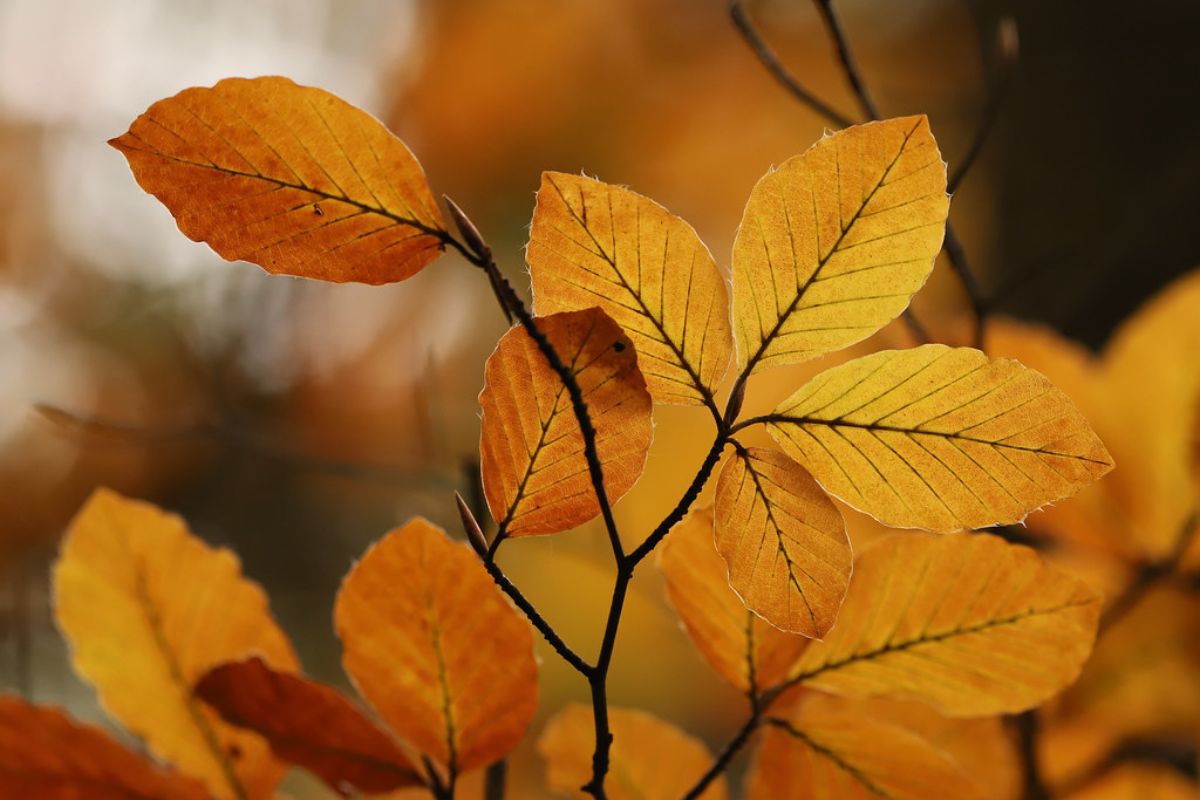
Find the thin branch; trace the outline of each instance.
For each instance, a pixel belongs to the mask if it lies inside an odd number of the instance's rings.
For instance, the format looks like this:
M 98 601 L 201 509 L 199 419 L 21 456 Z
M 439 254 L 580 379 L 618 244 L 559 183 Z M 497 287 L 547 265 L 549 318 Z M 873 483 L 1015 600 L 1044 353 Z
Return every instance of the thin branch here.
M 997 30 L 992 61 L 994 65 L 987 82 L 987 94 L 982 112 L 970 145 L 958 162 L 948 181 L 948 193 L 954 194 L 974 164 L 994 128 L 1001 109 L 1007 97 L 1019 55 L 1019 43 L 1016 22 L 1010 17 L 1005 17 L 1000 20 Z
M 682 800 L 694 800 L 700 797 L 712 782 L 726 770 L 730 762 L 747 743 L 752 735 L 762 723 L 762 712 L 766 708 L 755 710 L 718 755 L 710 767 L 691 789 L 684 795 Z
M 733 0 L 730 4 L 729 12 L 734 24 L 760 61 L 772 76 L 794 96 L 813 110 L 840 127 L 847 127 L 853 124 L 852 120 L 825 103 L 803 86 L 793 74 L 782 64 L 777 55 L 758 32 L 746 12 L 743 0 Z
M 1177 570 L 1187 553 L 1193 540 L 1200 530 L 1200 512 L 1192 511 L 1186 519 L 1181 529 L 1177 534 L 1171 550 L 1163 559 L 1143 564 L 1133 579 L 1103 612 L 1099 625 L 1099 634 L 1107 631 L 1133 609 L 1153 587 L 1175 575 Z
M 1041 773 L 1037 749 L 1038 721 L 1036 710 L 1030 710 L 1009 718 L 1014 727 L 1023 775 L 1022 800 L 1052 800 L 1052 796 Z
M 817 7 L 833 42 L 844 74 L 865 116 L 871 120 L 880 119 L 879 111 L 868 90 L 856 61 L 850 49 L 847 37 L 831 0 L 816 0 Z

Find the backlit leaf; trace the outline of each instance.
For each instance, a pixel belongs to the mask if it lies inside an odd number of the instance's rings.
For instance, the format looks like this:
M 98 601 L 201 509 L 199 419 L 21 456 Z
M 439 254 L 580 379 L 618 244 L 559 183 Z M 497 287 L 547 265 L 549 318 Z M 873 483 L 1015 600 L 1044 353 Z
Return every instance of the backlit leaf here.
M 676 526 L 661 546 L 658 563 L 665 577 L 668 597 L 695 645 L 717 672 L 743 693 L 771 686 L 781 681 L 809 640 L 779 630 L 748 610 L 728 583 L 726 565 L 715 549 L 712 509 L 693 510 Z
M 782 403 L 768 419 L 767 429 L 788 455 L 805 465 L 830 493 L 888 525 L 946 531 L 1017 522 L 1042 505 L 1066 497 L 1112 469 L 1111 457 L 1071 400 L 1042 375 L 1008 359 L 990 360 L 978 350 L 931 344 L 908 350 L 885 351 L 855 360 L 822 373 Z
M 484 490 L 491 512 L 503 530 L 512 536 L 553 533 L 573 528 L 599 515 L 600 509 L 584 454 L 583 438 L 565 387 L 523 327 L 513 327 L 500 341 L 485 368 L 485 386 L 479 398 L 483 411 L 480 452 Z M 629 339 L 601 309 L 594 308 L 542 317 L 537 321 L 558 355 L 578 381 L 593 426 L 608 499 L 615 503 L 640 477 L 652 438 L 652 402 Z
M 75 723 L 57 709 L 34 706 L 16 697 L 0 696 L 0 797 L 46 800 L 207 800 L 211 797 L 201 784 L 183 776 L 165 771 L 120 744 L 100 729 Z
M 241 576 L 239 561 L 229 550 L 212 548 L 189 533 L 182 520 L 153 506 L 103 489 L 94 493 L 69 526 L 54 572 L 54 597 L 58 624 L 71 646 L 76 671 L 96 687 L 102 705 L 111 716 L 145 741 L 152 753 L 200 780 L 219 798 L 269 797 L 284 770 L 258 735 L 227 724 L 192 695 L 195 681 L 217 664 L 257 653 L 279 670 L 296 670 L 297 663 L 289 642 L 270 614 L 267 598 L 259 586 Z
M 442 530 L 419 517 L 390 533 L 370 548 L 345 578 L 335 604 L 335 626 L 343 645 L 343 664 L 362 695 L 396 734 L 440 765 L 464 771 L 490 763 L 504 756 L 522 738 L 537 705 L 537 678 L 531 627 L 508 603 L 469 547 L 451 541 Z
M 727 286 L 710 253 L 690 225 L 647 198 L 625 189 L 580 176 L 546 171 L 542 177 L 527 253 L 536 309 L 541 315 L 600 305 L 633 340 L 651 395 L 660 403 L 691 404 L 711 403 L 714 390 L 727 369 L 731 347 Z
M 892 536 L 867 549 L 857 561 L 853 580 L 837 624 L 825 641 L 810 644 L 791 672 L 791 679 L 817 688 L 854 696 L 886 696 L 927 701 L 949 716 L 976 716 L 1018 712 L 1038 705 L 1074 680 L 1090 652 L 1098 619 L 1100 602 L 1083 583 L 1048 565 L 1033 550 L 984 534 L 940 536 L 908 534 Z
M 644 712 L 610 707 L 608 713 L 613 739 L 610 756 L 610 770 L 604 783 L 608 800 L 676 800 L 692 788 L 711 765 L 712 756 L 701 742 L 672 725 Z M 538 753 L 547 761 L 547 780 L 551 788 L 572 797 L 587 797 L 579 788 L 591 779 L 594 744 L 593 714 L 590 707 L 572 703 L 548 722 L 537 744 Z M 718 777 L 700 796 L 701 800 L 728 800 L 728 790 L 723 777 Z
M 369 115 L 324 90 L 298 85 L 283 77 L 229 78 L 210 88 L 191 88 L 156 103 L 133 122 L 128 132 L 109 142 L 124 153 L 140 186 L 164 203 L 188 238 L 208 243 L 222 258 L 254 262 L 269 272 L 340 282 L 388 283 L 408 278 L 439 256 L 443 223 L 418 162 L 404 144 Z
M 265 737 L 278 758 L 312 771 L 346 797 L 352 788 L 365 793 L 381 792 L 422 783 L 419 773 L 392 739 L 352 703 L 335 689 L 292 674 L 275 671 L 258 658 L 223 664 L 206 674 L 197 684 L 195 694 L 218 711 L 231 724 L 250 729 Z
M 776 714 L 768 724 L 747 780 L 746 800 L 773 800 L 777 798 L 804 798 L 814 800 L 928 800 L 936 796 L 964 800 L 986 800 L 988 796 L 949 755 L 926 740 L 896 724 L 876 720 L 840 706 L 834 698 L 817 696 L 804 700 L 782 716 Z
M 942 242 L 948 207 L 945 167 L 924 115 L 867 123 L 825 137 L 803 154 L 790 159 L 761 178 L 752 191 L 739 228 L 733 251 L 733 303 L 739 367 L 754 370 L 807 360 L 865 339 L 900 314 L 928 277 Z
M 727 565 L 729 582 L 748 608 L 779 629 L 816 638 L 823 637 L 833 624 L 850 580 L 852 555 L 842 516 L 828 496 L 805 470 L 780 452 L 764 448 L 739 449 L 727 460 L 718 477 L 715 499 L 715 537 L 717 549 Z

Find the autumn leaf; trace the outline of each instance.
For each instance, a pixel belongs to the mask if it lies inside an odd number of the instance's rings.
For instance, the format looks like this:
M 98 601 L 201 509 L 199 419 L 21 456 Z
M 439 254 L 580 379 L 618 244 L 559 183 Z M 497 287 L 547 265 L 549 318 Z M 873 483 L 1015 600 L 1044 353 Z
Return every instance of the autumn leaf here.
M 396 734 L 439 764 L 457 772 L 482 767 L 504 756 L 522 738 L 537 705 L 537 675 L 530 625 L 507 603 L 474 553 L 464 545 L 452 542 L 441 529 L 418 517 L 374 544 L 346 576 L 335 604 L 335 626 L 343 645 L 343 664 L 362 695 Z
M 705 404 L 716 410 L 713 394 L 727 367 L 731 348 L 727 287 L 710 253 L 690 225 L 644 196 L 585 177 L 545 171 L 542 176 L 527 252 L 536 312 L 543 314 L 601 306 L 633 340 L 650 393 L 658 403 Z
M 16 697 L 0 696 L 0 796 L 8 798 L 36 798 L 40 800 L 75 800 L 82 797 L 91 800 L 208 800 L 210 796 L 201 784 L 189 778 L 162 769 L 129 750 L 100 729 L 75 723 L 59 710 L 32 705 Z
M 807 360 L 865 339 L 900 314 L 925 282 L 940 251 L 948 209 L 946 169 L 924 115 L 867 123 L 825 137 L 803 154 L 790 159 L 760 179 L 752 191 L 736 236 L 733 254 L 733 307 L 739 366 L 746 372 Z
M 812 800 L 927 800 L 932 797 L 946 797 L 958 800 L 988 800 L 988 794 L 946 753 L 922 737 L 896 724 L 876 720 L 840 705 L 835 698 L 815 696 L 795 704 L 786 714 L 771 716 L 747 779 L 746 800 L 772 800 L 785 797 L 808 798 Z
M 250 729 L 267 739 L 278 759 L 304 767 L 321 777 L 329 786 L 348 798 L 351 788 L 368 794 L 422 784 L 421 776 L 393 740 L 351 702 L 334 689 L 299 676 L 273 670 L 258 657 L 220 665 L 201 678 L 195 690 L 197 696 L 217 710 L 228 723 Z
M 224 259 L 253 261 L 267 271 L 336 282 L 390 283 L 410 277 L 440 255 L 444 225 L 418 162 L 405 145 L 369 115 L 322 89 L 297 85 L 285 77 L 226 78 L 210 88 L 191 88 L 156 103 L 133 122 L 128 132 L 109 142 L 125 155 L 140 186 L 165 204 L 189 239 L 206 242 Z
M 831 500 L 804 469 L 778 451 L 762 448 L 739 448 L 723 465 L 717 481 L 715 501 L 715 545 L 727 565 L 729 582 L 748 608 L 779 629 L 816 638 L 824 636 L 833 625 L 850 581 L 852 554 L 843 519 Z
M 514 327 L 500 341 L 485 368 L 485 386 L 479 398 L 483 410 L 480 451 L 484 491 L 491 511 L 506 536 L 554 533 L 576 527 L 601 513 L 584 453 L 583 437 L 566 388 L 524 328 Z M 596 436 L 597 453 L 602 464 L 607 498 L 615 503 L 641 476 L 652 437 L 652 404 L 630 340 L 603 310 L 595 308 L 540 317 L 537 323 L 580 387 Z
M 692 788 L 710 766 L 713 757 L 702 743 L 673 726 L 645 712 L 610 707 L 608 712 L 613 738 L 610 756 L 611 766 L 604 786 L 609 800 L 676 800 Z M 547 780 L 551 788 L 574 797 L 587 797 L 579 788 L 591 779 L 594 742 L 593 716 L 590 707 L 571 703 L 548 722 L 537 744 L 538 752 L 547 763 Z M 729 795 L 723 776 L 719 776 L 700 796 L 700 800 L 727 800 Z
M 811 643 L 791 671 L 790 681 L 844 695 L 907 698 L 931 703 L 949 716 L 977 716 L 1019 712 L 1038 705 L 1073 681 L 1091 650 L 1101 604 L 1092 592 L 1080 581 L 1048 565 L 1033 550 L 984 534 L 940 536 L 896 534 L 867 549 L 856 562 L 854 578 L 836 626 L 825 641 Z
M 258 735 L 227 725 L 193 696 L 193 683 L 216 664 L 258 653 L 279 670 L 296 670 L 297 662 L 288 640 L 271 615 L 262 588 L 241 576 L 239 561 L 229 550 L 212 548 L 190 534 L 182 520 L 151 505 L 102 489 L 96 491 L 70 524 L 54 572 L 54 599 L 58 625 L 71 646 L 76 672 L 96 687 L 102 706 L 114 718 L 145 741 L 152 753 L 202 781 L 217 798 L 268 798 L 284 770 Z
M 1071 400 L 1042 375 L 1012 360 L 990 360 L 978 350 L 931 344 L 908 350 L 885 351 L 855 360 L 822 373 L 778 406 L 765 420 L 769 432 L 787 454 L 806 466 L 826 489 L 850 505 L 891 526 L 947 531 L 1018 522 L 1030 511 L 1071 494 L 1110 471 L 1113 460 Z
M 712 509 L 693 510 L 673 529 L 659 550 L 658 565 L 666 579 L 667 596 L 696 647 L 721 676 L 740 691 L 748 693 L 780 682 L 809 641 L 805 638 L 780 631 L 751 612 L 728 584 L 726 565 L 715 549 Z
M 1130 764 L 1120 766 L 1078 790 L 1062 797 L 1066 800 L 1196 800 L 1196 784 L 1173 768 L 1144 764 Z

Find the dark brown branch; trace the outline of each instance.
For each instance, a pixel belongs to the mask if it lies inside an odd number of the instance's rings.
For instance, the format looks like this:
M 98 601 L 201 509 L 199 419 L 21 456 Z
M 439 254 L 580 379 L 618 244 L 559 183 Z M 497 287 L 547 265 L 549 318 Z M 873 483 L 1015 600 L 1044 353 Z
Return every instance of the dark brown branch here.
M 853 124 L 852 120 L 825 103 L 801 84 L 798 80 L 782 63 L 754 26 L 745 9 L 743 0 L 732 0 L 729 10 L 732 20 L 744 39 L 770 74 L 795 97 L 816 112 L 840 127 L 847 127 Z
M 1009 718 L 1014 730 L 1023 778 L 1022 800 L 1052 800 L 1052 795 L 1046 785 L 1040 769 L 1040 763 L 1037 751 L 1037 738 L 1039 722 L 1035 710 L 1030 710 Z
M 871 120 L 880 119 L 879 111 L 868 90 L 856 61 L 850 49 L 848 40 L 831 0 L 815 0 L 818 10 L 834 44 L 842 70 L 865 116 Z
M 1142 564 L 1133 579 L 1105 610 L 1101 616 L 1098 635 L 1107 631 L 1133 609 L 1151 589 L 1163 582 L 1171 579 L 1176 573 L 1200 527 L 1200 516 L 1194 510 L 1186 519 L 1181 529 L 1177 534 L 1171 551 L 1159 561 L 1153 561 Z
M 758 710 L 753 713 L 718 755 L 711 766 L 690 790 L 684 795 L 682 800 L 694 800 L 700 797 L 712 782 L 726 770 L 730 762 L 747 743 L 752 735 L 762 723 L 762 711 Z
M 1001 109 L 1007 97 L 1012 77 L 1019 55 L 1018 33 L 1015 21 L 1010 17 L 1004 17 L 998 25 L 992 60 L 993 64 L 987 83 L 986 97 L 980 118 L 968 149 L 959 160 L 948 180 L 948 193 L 954 194 L 974 164 L 994 128 Z

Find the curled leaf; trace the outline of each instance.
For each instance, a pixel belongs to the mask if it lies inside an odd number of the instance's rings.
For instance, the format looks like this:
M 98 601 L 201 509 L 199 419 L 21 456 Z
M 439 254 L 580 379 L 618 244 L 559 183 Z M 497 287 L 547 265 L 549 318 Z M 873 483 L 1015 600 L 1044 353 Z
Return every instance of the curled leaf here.
M 484 491 L 490 509 L 501 528 L 509 536 L 556 533 L 579 525 L 601 514 L 584 453 L 584 440 L 567 390 L 527 332 L 516 326 L 501 339 L 485 368 L 485 386 L 479 398 L 483 413 L 480 450 Z M 652 438 L 652 405 L 631 341 L 603 310 L 594 308 L 537 318 L 538 325 L 578 383 L 596 434 L 596 448 L 603 470 L 605 490 L 611 503 L 623 495 L 640 478 Z

